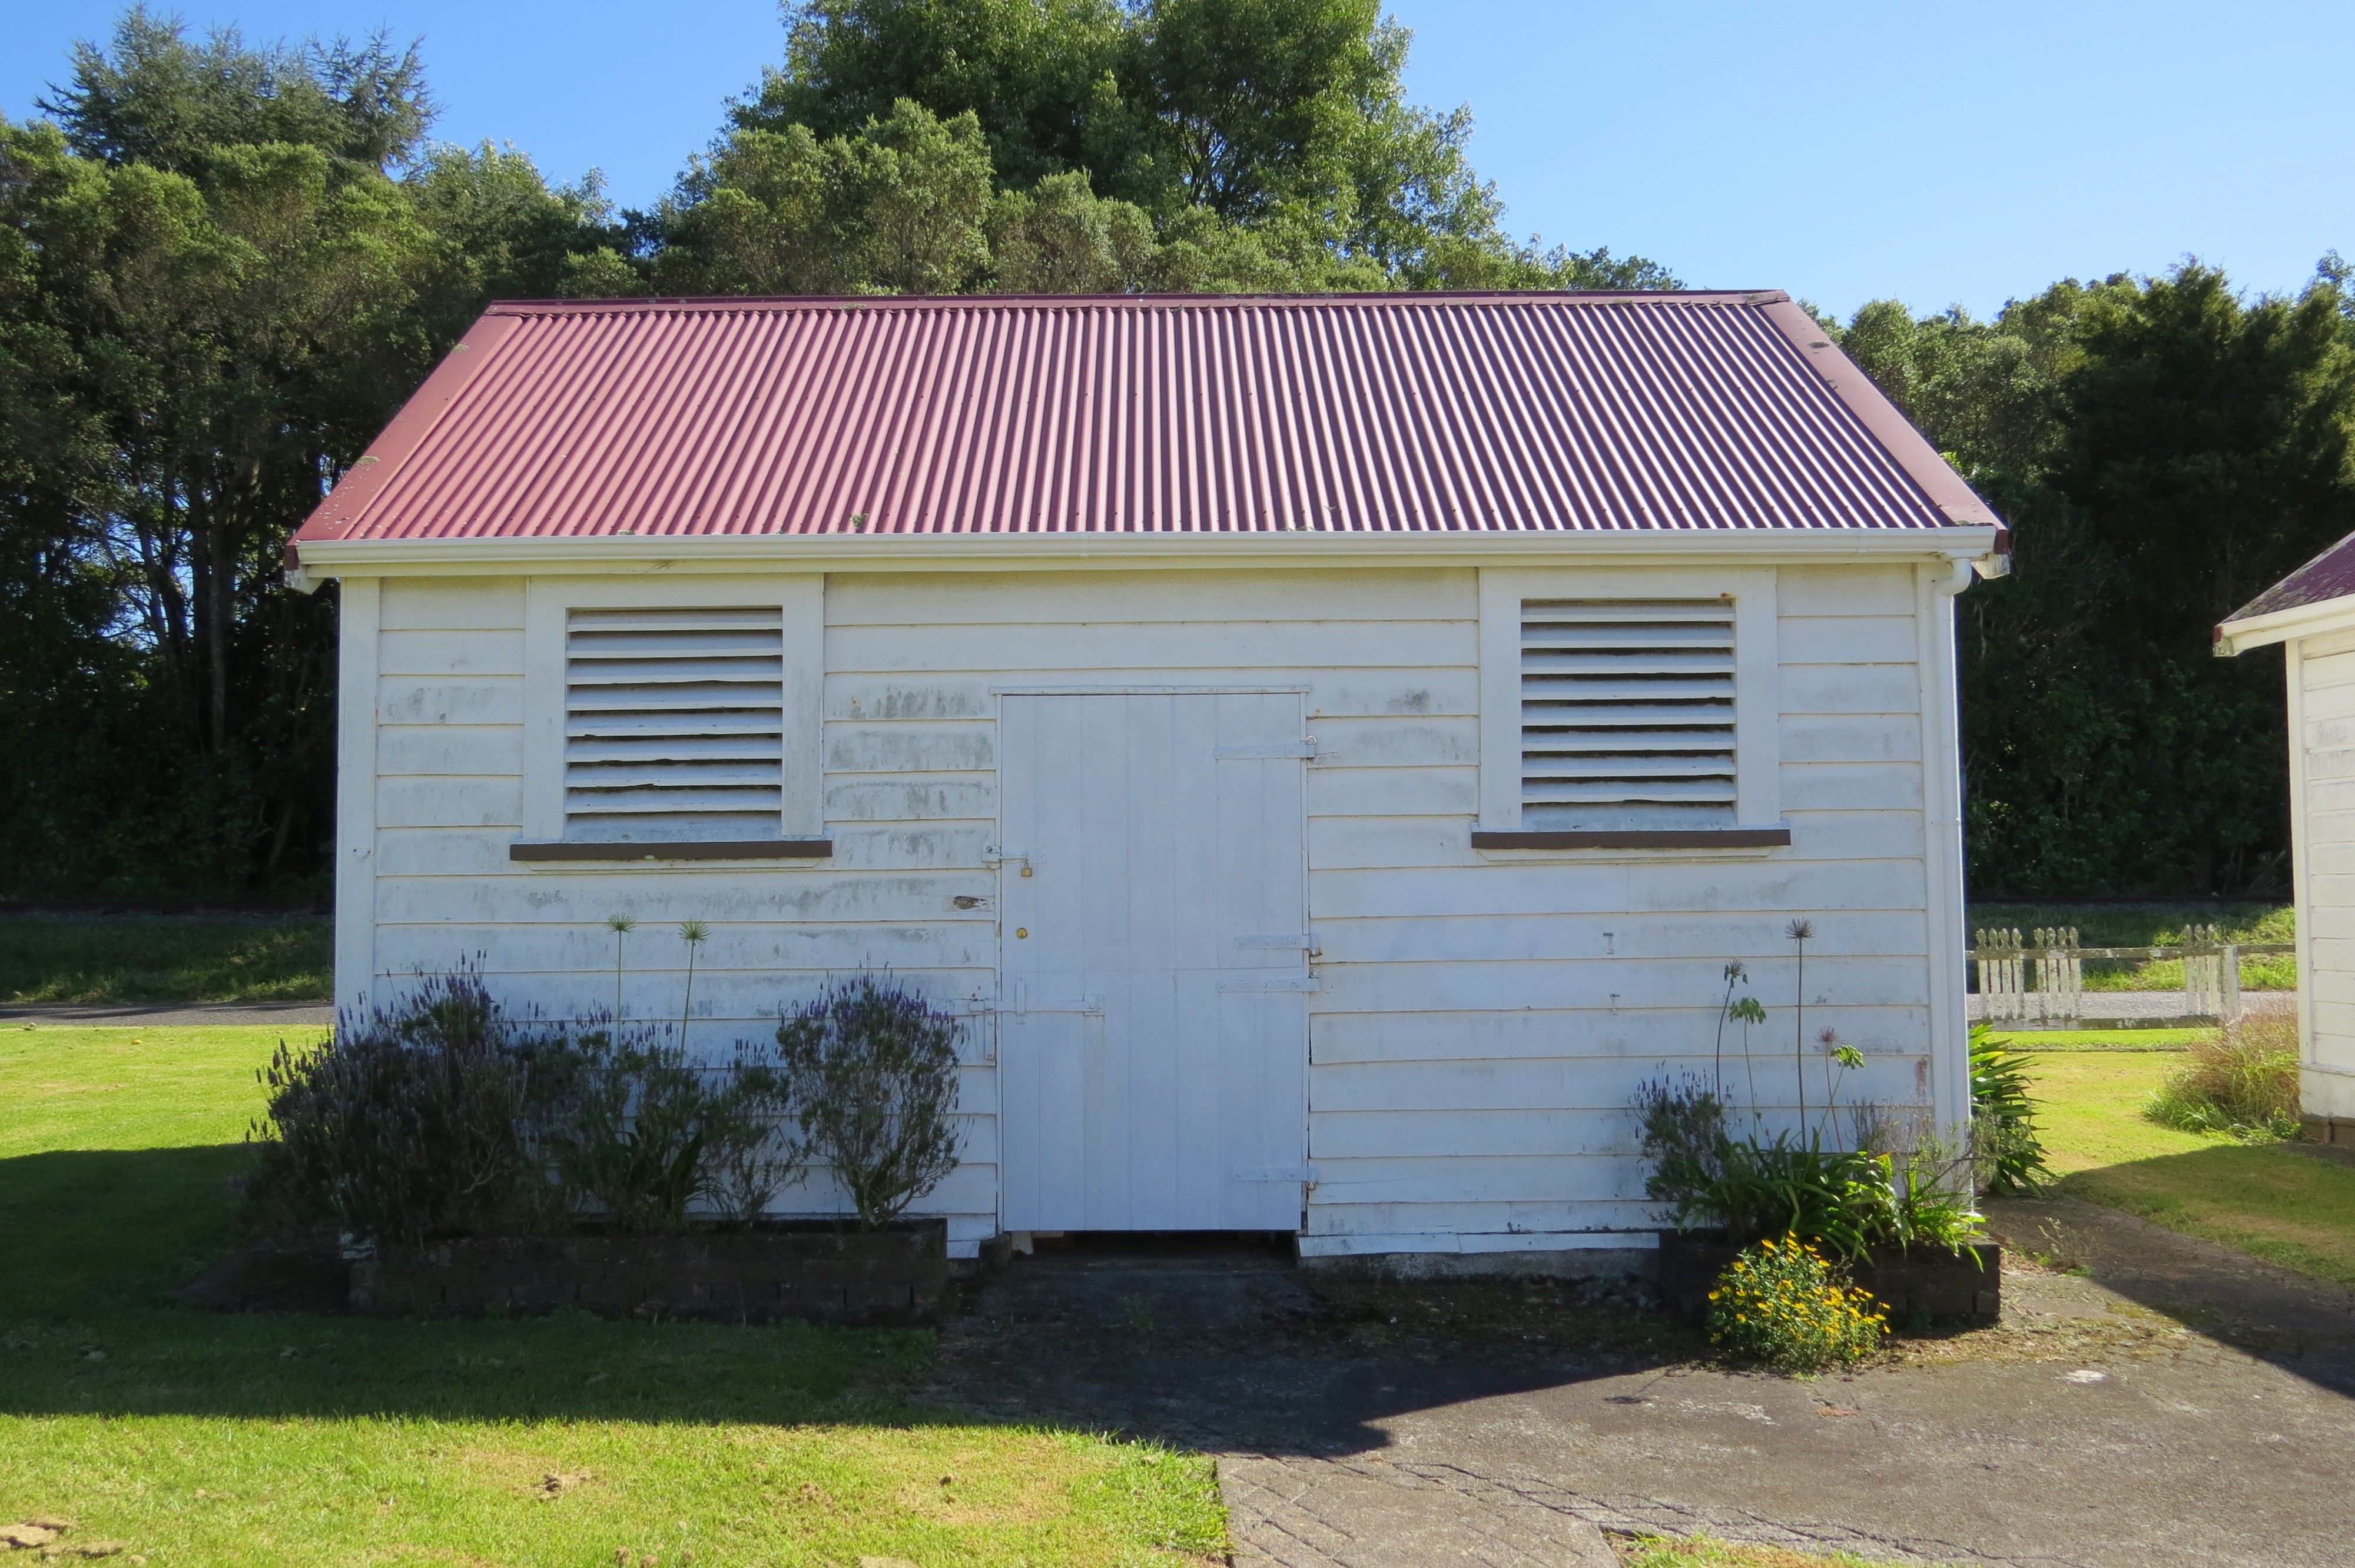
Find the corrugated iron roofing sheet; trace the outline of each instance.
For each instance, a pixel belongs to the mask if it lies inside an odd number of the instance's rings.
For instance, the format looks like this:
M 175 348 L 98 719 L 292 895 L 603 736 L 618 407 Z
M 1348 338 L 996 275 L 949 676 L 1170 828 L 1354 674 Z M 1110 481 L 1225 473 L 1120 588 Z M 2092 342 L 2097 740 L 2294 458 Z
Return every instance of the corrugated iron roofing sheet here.
M 2254 618 L 2355 595 L 2355 535 L 2351 535 L 2312 559 L 2236 611 L 2222 624 L 2225 628 Z
M 756 300 L 517 303 L 494 305 L 299 533 L 297 541 L 612 535 L 1231 533 L 1301 529 L 1350 533 L 1928 528 L 1995 517 L 1786 295 L 1764 293 Z

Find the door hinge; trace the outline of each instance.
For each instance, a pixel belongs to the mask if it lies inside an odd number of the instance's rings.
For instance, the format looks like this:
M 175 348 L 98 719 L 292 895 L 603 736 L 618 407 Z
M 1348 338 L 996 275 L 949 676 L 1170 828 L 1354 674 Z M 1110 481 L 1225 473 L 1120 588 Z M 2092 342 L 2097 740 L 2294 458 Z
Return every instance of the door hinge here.
M 1070 998 L 1029 1000 L 1028 981 L 1018 980 L 1013 983 L 1011 1005 L 1002 1008 L 1003 1012 L 1018 1016 L 1032 1013 L 1099 1014 L 1104 1013 L 1104 997 L 1098 992 Z

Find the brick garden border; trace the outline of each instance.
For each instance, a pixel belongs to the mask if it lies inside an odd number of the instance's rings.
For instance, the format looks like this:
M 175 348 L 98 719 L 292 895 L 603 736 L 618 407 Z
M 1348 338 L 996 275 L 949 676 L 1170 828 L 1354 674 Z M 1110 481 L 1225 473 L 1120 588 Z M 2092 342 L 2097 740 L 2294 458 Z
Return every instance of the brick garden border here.
M 1892 1322 L 1901 1325 L 1910 1318 L 1966 1319 L 1981 1323 L 1995 1323 L 2000 1315 L 2001 1247 L 1980 1243 L 1957 1255 L 1937 1248 L 1874 1247 L 1864 1262 L 1848 1266 L 1851 1279 L 1882 1304 Z M 1707 1321 L 1708 1296 L 1724 1267 L 1742 1250 L 1742 1245 L 1714 1232 L 1660 1233 L 1657 1284 L 1667 1310 L 1695 1326 Z
M 351 1265 L 350 1307 L 356 1312 L 383 1316 L 475 1316 L 493 1309 L 528 1313 L 574 1307 L 599 1313 L 750 1321 L 799 1319 L 844 1324 L 909 1326 L 939 1322 L 947 1302 L 949 1276 L 944 1223 L 934 1220 L 871 1233 L 833 1229 L 708 1234 L 484 1237 L 451 1239 L 414 1248 L 379 1248 L 378 1255 Z

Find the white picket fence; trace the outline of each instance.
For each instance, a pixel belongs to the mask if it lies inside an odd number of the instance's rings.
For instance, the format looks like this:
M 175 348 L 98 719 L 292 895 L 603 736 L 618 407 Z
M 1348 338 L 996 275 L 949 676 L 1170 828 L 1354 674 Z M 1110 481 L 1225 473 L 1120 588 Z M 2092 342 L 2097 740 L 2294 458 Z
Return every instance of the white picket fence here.
M 2180 958 L 2184 962 L 2184 1019 L 2205 1022 L 2231 1022 L 2243 1015 L 2240 968 L 2243 955 L 2293 951 L 2291 943 L 2227 943 L 2217 926 L 2190 927 L 2182 946 L 2084 948 L 2074 927 L 2039 928 L 2024 936 L 2019 928 L 1977 929 L 1969 956 L 1985 1022 L 2066 1026 L 2084 1017 L 2083 965 L 2087 959 L 2155 960 Z

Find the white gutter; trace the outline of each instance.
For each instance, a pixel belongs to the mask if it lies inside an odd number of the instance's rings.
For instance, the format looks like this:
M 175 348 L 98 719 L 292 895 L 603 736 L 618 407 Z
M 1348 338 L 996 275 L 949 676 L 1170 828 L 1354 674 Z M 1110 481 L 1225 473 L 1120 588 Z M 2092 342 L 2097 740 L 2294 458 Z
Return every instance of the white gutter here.
M 2232 657 L 2249 650 L 2280 643 L 2295 638 L 2355 628 L 2355 595 L 2349 595 L 2266 614 L 2221 623 L 2214 629 L 2212 651 L 2217 657 Z
M 581 536 L 380 541 L 304 541 L 295 548 L 300 563 L 286 571 L 287 586 L 309 593 L 326 578 L 340 577 L 730 573 L 755 564 L 773 570 L 821 566 L 834 571 L 1060 569 L 1115 566 L 1188 567 L 1239 566 L 1309 568 L 1454 560 L 1493 566 L 1723 557 L 1752 563 L 1829 564 L 1943 558 L 1955 563 L 1957 588 L 1972 574 L 2002 576 L 2006 558 L 1995 553 L 1998 528 L 1957 525 L 1932 530 L 1719 530 L 1469 535 L 1281 533 L 1263 535 L 1039 535 Z

